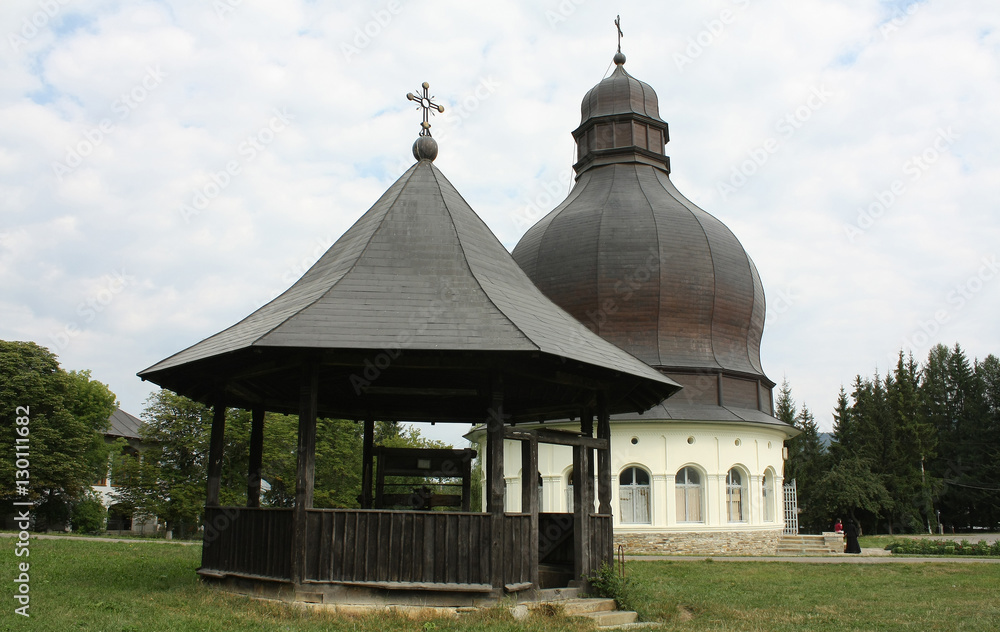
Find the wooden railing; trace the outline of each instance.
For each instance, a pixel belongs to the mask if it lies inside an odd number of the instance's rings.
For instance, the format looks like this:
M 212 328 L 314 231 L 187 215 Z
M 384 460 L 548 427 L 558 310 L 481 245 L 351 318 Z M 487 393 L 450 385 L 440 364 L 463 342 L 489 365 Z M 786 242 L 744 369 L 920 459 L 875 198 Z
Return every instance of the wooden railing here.
M 528 553 L 528 546 L 538 546 L 533 540 L 530 514 L 505 514 L 503 521 L 504 554 L 503 580 L 505 585 L 516 585 L 531 581 L 530 557 Z
M 305 581 L 409 587 L 417 585 L 428 588 L 486 590 L 492 587 L 490 552 L 494 538 L 490 514 L 453 512 L 323 509 L 306 510 Z M 213 507 L 206 509 L 202 574 L 239 575 L 291 580 L 293 509 Z M 498 539 L 503 543 L 502 582 L 508 587 L 531 582 L 531 559 L 526 553 L 534 538 L 529 514 L 504 514 Z M 547 532 L 552 535 L 557 557 L 565 556 L 567 549 L 572 563 L 572 514 L 548 514 L 548 522 L 540 516 L 539 545 Z M 595 528 L 591 546 L 595 554 L 610 554 L 610 517 L 591 516 Z M 569 519 L 567 545 L 567 535 L 564 517 Z
M 202 570 L 219 573 L 257 576 L 285 580 L 291 580 L 292 509 L 272 508 L 208 507 L 205 511 Z
M 359 583 L 406 583 L 483 585 L 490 583 L 490 546 L 491 540 L 490 515 L 477 513 L 371 510 L 307 510 L 306 577 L 308 581 Z M 511 527 L 511 539 L 522 537 L 513 533 L 515 522 Z

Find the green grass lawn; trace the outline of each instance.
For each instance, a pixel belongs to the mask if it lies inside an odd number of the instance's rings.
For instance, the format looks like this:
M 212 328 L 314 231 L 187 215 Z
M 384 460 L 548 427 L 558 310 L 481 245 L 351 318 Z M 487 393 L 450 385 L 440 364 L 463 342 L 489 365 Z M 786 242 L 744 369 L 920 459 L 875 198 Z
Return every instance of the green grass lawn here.
M 754 562 L 657 561 L 628 563 L 628 573 L 637 583 L 636 596 L 649 618 L 664 622 L 663 630 L 1000 630 L 1000 565 L 946 563 L 873 565 Z M 12 541 L 0 539 L 0 571 L 11 594 L 1 600 L 0 630 L 143 632 L 147 631 L 221 631 L 404 630 L 537 630 L 572 631 L 593 629 L 586 623 L 561 617 L 537 617 L 518 623 L 499 610 L 459 618 L 416 621 L 384 616 L 352 618 L 307 612 L 279 604 L 259 602 L 216 592 L 200 585 L 193 570 L 199 565 L 200 547 L 137 542 L 120 543 L 62 540 L 33 540 L 31 544 L 31 619 L 14 615 L 13 582 L 17 562 Z
M 668 621 L 667 630 L 757 630 L 763 631 L 824 630 L 1000 630 L 1000 565 L 937 563 L 895 564 L 802 564 L 779 562 L 658 562 L 628 563 L 628 572 L 636 579 L 644 602 L 649 604 L 647 618 Z

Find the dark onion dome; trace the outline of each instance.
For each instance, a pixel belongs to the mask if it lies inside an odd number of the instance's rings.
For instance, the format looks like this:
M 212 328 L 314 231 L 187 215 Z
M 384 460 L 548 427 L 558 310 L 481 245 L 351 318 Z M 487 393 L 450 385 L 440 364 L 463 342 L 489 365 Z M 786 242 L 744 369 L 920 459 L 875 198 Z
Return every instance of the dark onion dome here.
M 626 73 L 622 55 L 614 72 L 587 93 L 582 102 L 582 124 L 572 133 L 578 144 L 577 183 L 565 201 L 527 231 L 513 251 L 513 257 L 544 294 L 599 335 L 686 385 L 686 389 L 664 406 L 682 402 L 738 407 L 770 420 L 772 381 L 765 376 L 759 359 L 765 312 L 764 292 L 756 267 L 734 234 L 723 223 L 684 197 L 669 180 L 670 163 L 663 146 L 668 141 L 667 124 L 659 118 L 657 98 L 651 87 Z M 719 411 L 703 413 L 718 419 Z

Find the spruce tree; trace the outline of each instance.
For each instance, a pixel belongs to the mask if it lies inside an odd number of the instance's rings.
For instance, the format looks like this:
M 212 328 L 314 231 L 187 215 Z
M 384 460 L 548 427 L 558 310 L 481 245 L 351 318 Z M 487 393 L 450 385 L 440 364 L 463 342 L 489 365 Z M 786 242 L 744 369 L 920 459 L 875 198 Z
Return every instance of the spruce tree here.
M 817 490 L 820 482 L 827 470 L 826 453 L 819 435 L 818 426 L 813 415 L 804 403 L 795 421 L 795 427 L 802 432 L 790 441 L 795 447 L 795 458 L 790 458 L 786 466 L 786 470 L 791 467 L 797 482 L 799 497 L 800 518 L 801 526 L 810 532 L 819 532 L 830 529 L 831 516 L 827 515 L 825 508 L 817 501 Z

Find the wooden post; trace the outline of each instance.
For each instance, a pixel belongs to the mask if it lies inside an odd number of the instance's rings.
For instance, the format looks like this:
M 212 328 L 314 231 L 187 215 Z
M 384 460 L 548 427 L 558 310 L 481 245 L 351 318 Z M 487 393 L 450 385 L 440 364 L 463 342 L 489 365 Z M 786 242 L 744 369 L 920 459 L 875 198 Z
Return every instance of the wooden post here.
M 252 410 L 252 419 L 249 455 L 247 501 L 247 507 L 260 507 L 261 481 L 263 438 L 263 425 L 265 413 L 263 406 L 255 406 Z
M 530 514 L 530 524 L 527 556 L 530 580 L 535 589 L 539 589 L 539 534 L 538 463 L 538 446 L 537 437 L 521 442 L 522 462 L 522 505 L 521 512 Z
M 611 501 L 612 495 L 611 450 L 610 416 L 608 412 L 605 393 L 601 392 L 598 396 L 598 411 L 597 437 L 609 441 L 606 449 L 598 450 L 597 462 L 598 482 L 598 498 L 599 504 L 598 513 L 604 515 L 612 515 L 612 509 Z
M 462 512 L 471 512 L 471 477 L 473 461 L 472 453 L 470 449 L 466 449 L 461 465 L 462 485 Z
M 318 387 L 318 372 L 315 366 L 308 365 L 303 367 L 300 388 L 300 397 L 298 435 L 296 493 L 294 511 L 294 525 L 292 547 L 292 571 L 293 581 L 297 584 L 302 584 L 306 574 L 305 566 L 307 557 L 306 544 L 306 510 L 312 507 L 313 499 Z
M 382 452 L 381 446 L 377 451 L 379 460 L 378 467 L 376 474 L 376 481 L 374 501 L 374 507 L 378 509 L 384 508 L 384 495 L 386 460 Z
M 612 486 L 613 482 L 611 468 L 611 443 L 610 416 L 608 411 L 606 391 L 598 394 L 597 414 L 598 418 L 597 431 L 598 439 L 607 439 L 607 448 L 598 450 L 597 460 L 598 464 L 598 513 L 603 515 L 612 516 Z M 606 559 L 593 561 L 596 566 L 605 561 L 609 567 L 613 567 L 614 561 L 613 533 L 601 534 L 602 540 L 612 544 L 606 549 Z M 608 530 L 612 529 L 611 522 L 608 522 Z
M 213 414 L 214 412 L 210 442 L 207 475 L 206 507 L 219 507 L 219 502 L 224 444 L 225 419 L 226 407 L 221 395 L 215 399 Z
M 595 496 L 594 490 L 593 477 L 595 470 L 594 450 L 588 448 L 586 451 L 586 458 L 588 462 L 588 471 L 591 477 L 585 487 L 585 491 L 587 494 L 587 507 L 589 512 L 593 512 Z M 584 409 L 581 419 L 581 434 L 587 437 L 593 437 L 594 434 L 593 411 L 590 407 Z
M 487 456 L 486 460 L 487 478 L 487 511 L 490 515 L 491 532 L 490 545 L 490 570 L 491 582 L 496 596 L 502 595 L 504 584 L 503 564 L 504 560 L 504 536 L 503 531 L 505 482 L 504 477 L 504 455 L 503 380 L 501 375 L 497 375 L 493 378 L 491 404 L 487 414 Z
M 371 417 L 367 417 L 364 422 L 363 453 L 362 492 L 361 507 L 365 509 L 372 509 L 373 459 L 374 421 Z
M 593 510 L 592 504 L 588 508 L 587 503 L 589 495 L 586 488 L 593 485 L 592 474 L 589 470 L 587 454 L 589 449 L 581 445 L 574 445 L 573 450 L 574 486 L 573 492 L 574 498 L 574 573 L 576 580 L 584 579 L 590 574 L 592 567 L 590 556 L 591 547 L 590 542 L 591 531 L 590 526 L 590 516 Z

